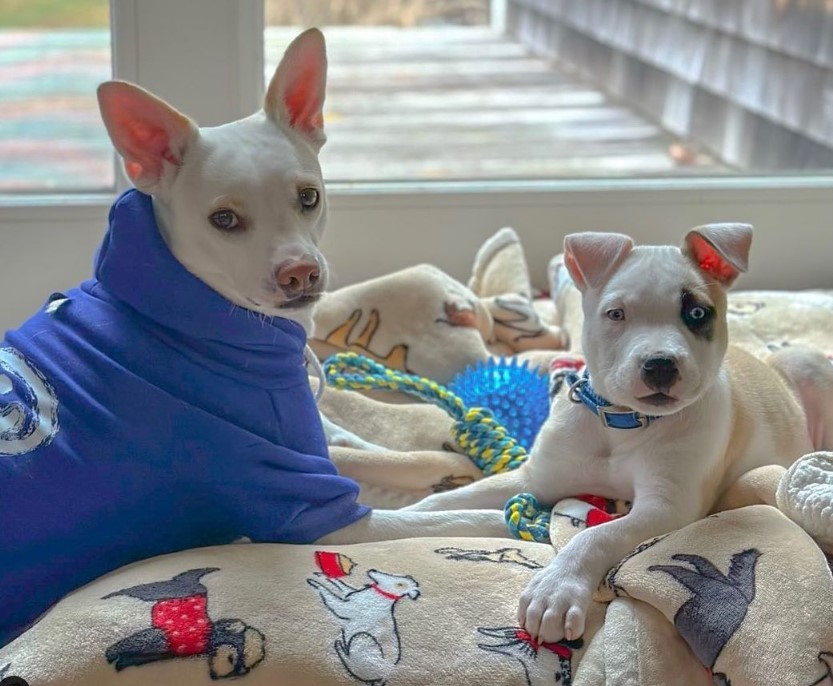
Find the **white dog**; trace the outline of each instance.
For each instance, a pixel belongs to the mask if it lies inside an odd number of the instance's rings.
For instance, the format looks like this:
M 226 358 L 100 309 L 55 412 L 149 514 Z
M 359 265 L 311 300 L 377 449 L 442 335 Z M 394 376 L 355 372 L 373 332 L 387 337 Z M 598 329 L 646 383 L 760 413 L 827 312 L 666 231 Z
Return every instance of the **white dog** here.
M 326 77 L 326 55 L 322 33 L 310 29 L 289 46 L 268 87 L 262 110 L 238 122 L 205 129 L 151 94 L 124 81 L 101 84 L 98 94 L 103 121 L 134 186 L 112 206 L 108 230 L 96 257 L 93 279 L 51 298 L 49 303 L 4 339 L 0 348 L 0 545 L 0 647 L 14 638 L 66 593 L 122 565 L 173 551 L 239 540 L 310 543 L 318 539 L 356 541 L 423 535 L 506 535 L 501 513 L 374 513 L 357 502 L 358 484 L 338 474 L 331 461 L 303 359 L 312 307 L 327 285 L 327 266 L 317 246 L 326 222 L 326 196 L 317 155 L 324 140 L 322 111 Z
M 520 601 L 519 622 L 533 635 L 547 642 L 576 638 L 584 632 L 586 611 L 593 592 L 607 571 L 644 540 L 684 526 L 707 514 L 725 488 L 747 470 L 766 464 L 788 465 L 805 453 L 833 447 L 833 366 L 818 352 L 785 350 L 773 356 L 770 366 L 736 348 L 727 348 L 726 290 L 746 267 L 752 234 L 750 225 L 714 224 L 689 231 L 682 248 L 635 246 L 629 237 L 620 234 L 592 233 L 569 235 L 565 241 L 565 264 L 582 297 L 584 316 L 583 343 L 587 373 L 574 376 L 557 398 L 524 466 L 453 491 L 432 495 L 408 509 L 499 508 L 513 495 L 528 491 L 547 504 L 585 492 L 634 501 L 628 516 L 582 531 L 531 581 Z

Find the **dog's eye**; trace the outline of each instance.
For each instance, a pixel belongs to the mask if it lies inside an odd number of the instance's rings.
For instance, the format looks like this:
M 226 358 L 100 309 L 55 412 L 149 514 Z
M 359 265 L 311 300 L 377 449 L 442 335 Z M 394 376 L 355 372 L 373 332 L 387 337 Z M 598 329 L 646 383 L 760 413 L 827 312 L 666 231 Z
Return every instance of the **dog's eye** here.
M 710 306 L 694 305 L 683 311 L 683 318 L 686 324 L 691 328 L 701 328 L 707 326 L 713 317 L 713 310 Z
M 316 188 L 310 187 L 299 190 L 298 196 L 302 209 L 307 210 L 315 208 L 319 203 L 319 192 Z
M 715 312 L 714 307 L 701 301 L 698 301 L 690 291 L 683 289 L 681 293 L 681 308 L 680 313 L 682 321 L 691 332 L 697 336 L 705 339 L 710 340 L 713 334 L 713 324 L 715 317 Z
M 236 213 L 231 210 L 225 209 L 221 209 L 210 215 L 209 220 L 212 225 L 219 230 L 229 232 L 243 228 L 239 218 Z
M 614 321 L 625 321 L 625 314 L 623 308 L 615 308 L 613 309 L 607 310 L 606 314 L 608 318 Z

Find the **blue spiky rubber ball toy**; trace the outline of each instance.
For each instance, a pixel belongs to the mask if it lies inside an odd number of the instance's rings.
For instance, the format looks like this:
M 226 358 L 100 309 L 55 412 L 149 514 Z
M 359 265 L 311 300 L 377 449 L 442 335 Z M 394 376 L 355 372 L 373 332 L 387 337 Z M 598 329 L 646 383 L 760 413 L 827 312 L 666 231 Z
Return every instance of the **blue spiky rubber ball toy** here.
M 529 450 L 549 412 L 548 379 L 545 371 L 530 367 L 528 361 L 520 365 L 516 358 L 499 357 L 470 366 L 453 378 L 447 388 L 461 398 L 466 407 L 480 407 L 489 409 L 520 445 Z

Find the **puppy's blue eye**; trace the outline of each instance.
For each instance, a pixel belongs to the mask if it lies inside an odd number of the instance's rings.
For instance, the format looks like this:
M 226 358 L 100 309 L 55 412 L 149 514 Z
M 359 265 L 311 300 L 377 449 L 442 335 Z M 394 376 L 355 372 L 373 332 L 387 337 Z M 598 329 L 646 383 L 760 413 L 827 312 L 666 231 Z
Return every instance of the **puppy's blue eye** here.
M 319 203 L 320 195 L 318 189 L 311 187 L 299 190 L 298 196 L 301 207 L 305 210 L 314 209 Z
M 623 308 L 615 308 L 613 309 L 607 310 L 606 314 L 608 318 L 614 321 L 625 321 L 625 314 Z
M 697 299 L 690 290 L 684 289 L 681 292 L 681 304 L 680 315 L 683 322 L 690 331 L 697 336 L 708 340 L 712 339 L 714 331 L 713 323 L 715 319 L 715 312 L 714 307 Z
M 222 209 L 216 211 L 209 216 L 209 221 L 213 227 L 225 232 L 230 232 L 245 228 L 237 214 L 231 210 L 227 209 Z

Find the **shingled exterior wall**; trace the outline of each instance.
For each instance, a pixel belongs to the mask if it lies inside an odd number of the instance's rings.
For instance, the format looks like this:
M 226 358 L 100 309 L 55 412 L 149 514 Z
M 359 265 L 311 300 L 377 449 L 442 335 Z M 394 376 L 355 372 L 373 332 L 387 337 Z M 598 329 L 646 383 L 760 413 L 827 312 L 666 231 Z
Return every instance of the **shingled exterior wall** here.
M 833 3 L 829 0 L 506 0 L 507 31 L 537 54 L 555 58 L 564 69 L 572 70 L 652 118 L 679 137 L 695 141 L 732 166 L 755 171 L 833 169 Z

